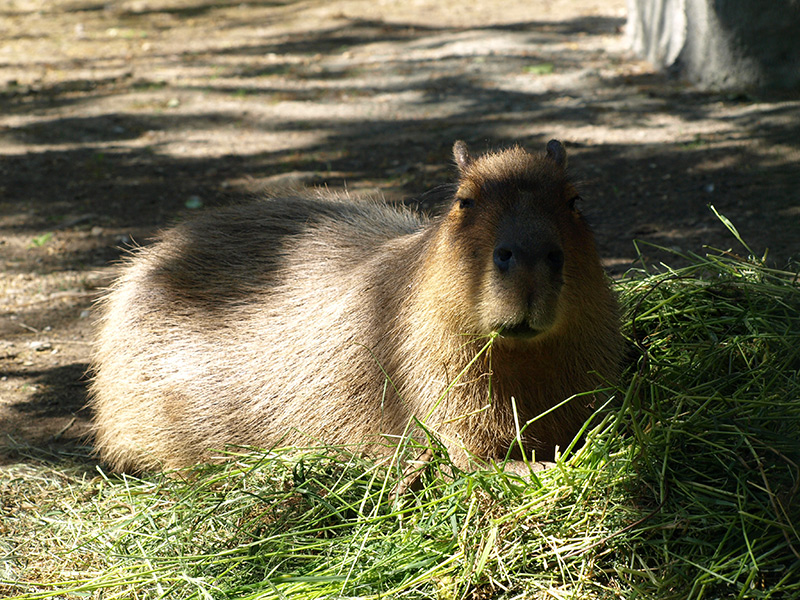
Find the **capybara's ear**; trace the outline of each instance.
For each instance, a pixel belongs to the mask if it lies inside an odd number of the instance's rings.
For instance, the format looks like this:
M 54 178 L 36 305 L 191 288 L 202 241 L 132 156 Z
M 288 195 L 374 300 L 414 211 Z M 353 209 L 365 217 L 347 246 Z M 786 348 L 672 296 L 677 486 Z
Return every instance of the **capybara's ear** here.
M 453 155 L 460 172 L 462 172 L 468 167 L 472 160 L 466 143 L 462 140 L 458 140 L 454 143 L 453 150 Z
M 546 148 L 547 156 L 557 164 L 560 168 L 566 168 L 567 164 L 567 156 L 566 151 L 560 141 L 553 139 L 548 142 Z

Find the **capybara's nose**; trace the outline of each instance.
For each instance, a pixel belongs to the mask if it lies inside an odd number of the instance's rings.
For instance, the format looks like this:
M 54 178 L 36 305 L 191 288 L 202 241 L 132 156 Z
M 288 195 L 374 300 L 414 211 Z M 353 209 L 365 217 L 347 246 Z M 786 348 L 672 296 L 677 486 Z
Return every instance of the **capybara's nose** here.
M 551 242 L 524 249 L 520 246 L 514 244 L 500 243 L 495 247 L 493 255 L 494 264 L 502 275 L 513 271 L 520 266 L 532 270 L 543 264 L 552 276 L 560 276 L 562 272 L 564 263 L 564 252 L 556 243 Z

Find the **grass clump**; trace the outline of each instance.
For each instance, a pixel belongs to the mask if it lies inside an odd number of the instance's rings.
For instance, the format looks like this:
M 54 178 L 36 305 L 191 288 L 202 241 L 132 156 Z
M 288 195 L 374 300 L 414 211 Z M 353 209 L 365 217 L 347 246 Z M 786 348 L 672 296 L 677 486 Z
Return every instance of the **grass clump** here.
M 687 256 L 688 267 L 637 272 L 618 283 L 631 350 L 631 361 L 618 389 L 587 425 L 585 444 L 527 482 L 500 470 L 460 473 L 439 456 L 422 476 L 420 489 L 393 500 L 390 494 L 397 472 L 339 447 L 240 452 L 224 465 L 202 466 L 182 476 L 117 478 L 85 472 L 85 462 L 17 465 L 0 473 L 3 519 L 0 523 L 0 594 L 16 598 L 417 598 L 448 599 L 528 598 L 779 599 L 800 598 L 800 290 L 796 273 L 768 269 L 760 263 L 713 250 L 707 257 Z
M 625 430 L 636 453 L 639 498 L 649 498 L 654 507 L 653 517 L 636 529 L 643 545 L 635 552 L 640 567 L 631 569 L 628 580 L 632 589 L 657 591 L 656 597 L 723 598 L 800 598 L 800 324 L 800 291 L 797 274 L 768 269 L 756 261 L 746 261 L 720 251 L 702 259 L 693 256 L 691 266 L 622 282 L 622 293 L 629 310 L 629 330 L 640 351 L 637 369 L 632 374 Z

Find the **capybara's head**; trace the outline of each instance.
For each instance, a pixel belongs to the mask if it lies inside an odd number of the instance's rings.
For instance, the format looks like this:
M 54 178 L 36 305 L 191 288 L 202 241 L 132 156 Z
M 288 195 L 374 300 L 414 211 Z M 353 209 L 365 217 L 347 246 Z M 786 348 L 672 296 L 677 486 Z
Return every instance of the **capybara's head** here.
M 566 180 L 566 151 L 560 142 L 553 140 L 547 144 L 546 153 L 533 155 L 518 147 L 472 158 L 464 141 L 455 142 L 453 152 L 459 171 L 459 180 L 453 203 L 439 229 L 438 259 L 447 265 L 452 289 L 443 292 L 449 295 L 448 310 L 458 313 L 456 319 L 471 330 L 464 332 L 481 335 L 499 331 L 503 339 L 523 341 L 533 339 L 555 328 L 561 319 L 569 318 L 569 303 L 580 295 L 564 293 L 566 287 L 580 288 L 582 278 L 588 277 L 585 293 L 590 294 L 599 266 L 591 232 L 576 206 L 578 191 Z

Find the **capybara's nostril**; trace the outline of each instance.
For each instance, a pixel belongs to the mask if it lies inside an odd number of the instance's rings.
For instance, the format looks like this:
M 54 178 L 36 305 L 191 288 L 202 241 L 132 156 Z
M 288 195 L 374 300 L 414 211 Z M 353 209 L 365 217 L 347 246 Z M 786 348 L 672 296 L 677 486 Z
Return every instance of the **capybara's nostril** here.
M 546 256 L 546 262 L 553 274 L 560 274 L 562 271 L 564 263 L 564 254 L 562 250 L 556 247 L 549 251 Z
M 505 273 L 509 271 L 514 261 L 514 255 L 511 249 L 505 246 L 497 246 L 494 251 L 494 262 L 496 266 L 501 273 Z

